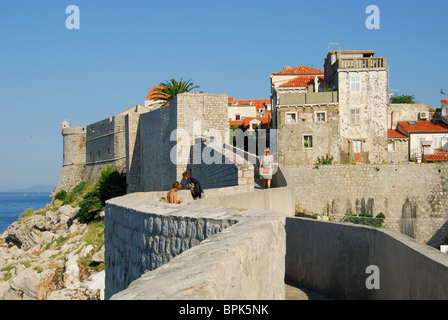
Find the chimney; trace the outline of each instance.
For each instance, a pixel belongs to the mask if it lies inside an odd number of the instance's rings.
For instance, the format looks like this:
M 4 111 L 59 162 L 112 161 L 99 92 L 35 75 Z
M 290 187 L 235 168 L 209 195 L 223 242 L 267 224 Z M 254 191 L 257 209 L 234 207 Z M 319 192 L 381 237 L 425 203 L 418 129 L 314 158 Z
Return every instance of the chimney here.
M 287 70 L 293 68 L 290 66 L 285 66 L 284 65 L 283 70 Z

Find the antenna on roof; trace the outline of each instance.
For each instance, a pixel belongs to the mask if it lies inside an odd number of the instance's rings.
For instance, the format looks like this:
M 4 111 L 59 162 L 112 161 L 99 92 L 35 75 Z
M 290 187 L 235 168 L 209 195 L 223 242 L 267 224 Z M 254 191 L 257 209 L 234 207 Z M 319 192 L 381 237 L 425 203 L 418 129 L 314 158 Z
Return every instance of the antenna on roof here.
M 330 50 L 330 45 L 338 45 L 339 47 L 339 51 L 341 51 L 341 48 L 340 43 L 328 43 L 328 53 Z
M 389 66 L 389 70 L 387 72 L 388 81 L 387 85 L 388 87 L 387 91 L 393 93 L 391 92 L 396 92 L 400 90 L 398 89 L 390 89 L 390 71 L 389 73 L 390 67 L 390 63 Z

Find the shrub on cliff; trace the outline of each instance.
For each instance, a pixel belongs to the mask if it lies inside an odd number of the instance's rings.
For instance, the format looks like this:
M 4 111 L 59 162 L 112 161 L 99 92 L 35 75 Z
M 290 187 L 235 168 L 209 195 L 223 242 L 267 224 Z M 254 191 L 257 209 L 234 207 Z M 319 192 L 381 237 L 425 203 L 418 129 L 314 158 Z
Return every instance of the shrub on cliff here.
M 71 191 L 68 193 L 64 199 L 63 203 L 64 205 L 66 204 L 77 205 L 78 202 L 82 200 L 82 199 L 91 189 L 91 184 L 93 183 L 86 181 L 82 181 Z
M 78 215 L 82 223 L 86 223 L 99 218 L 99 216 L 104 207 L 100 199 L 98 189 L 94 189 L 85 195 L 83 199 L 79 204 L 79 210 Z
M 99 197 L 104 207 L 106 201 L 112 198 L 120 196 L 126 194 L 126 177 L 124 173 L 120 172 L 112 166 L 108 165 L 105 169 L 101 171 L 101 176 L 97 183 L 97 187 L 99 191 Z
M 58 192 L 54 197 L 55 200 L 59 200 L 63 202 L 64 202 L 67 196 L 67 192 L 64 190 L 62 190 Z
M 105 169 L 101 171 L 101 176 L 98 180 L 93 190 L 87 193 L 79 204 L 80 209 L 78 215 L 82 222 L 87 223 L 94 220 L 97 220 L 104 209 L 105 203 L 109 199 L 126 194 L 126 178 L 124 173 L 120 173 L 113 167 L 108 165 Z

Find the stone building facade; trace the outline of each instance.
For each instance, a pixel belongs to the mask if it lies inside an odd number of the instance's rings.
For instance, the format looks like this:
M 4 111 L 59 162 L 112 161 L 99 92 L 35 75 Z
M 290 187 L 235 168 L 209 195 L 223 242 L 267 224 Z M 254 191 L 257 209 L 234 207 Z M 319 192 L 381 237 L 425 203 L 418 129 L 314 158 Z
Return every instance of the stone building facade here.
M 317 158 L 327 155 L 334 157 L 339 158 L 339 144 L 337 139 L 339 128 L 339 107 L 335 104 L 321 104 L 286 105 L 277 107 L 278 123 L 279 127 L 282 128 L 278 137 L 278 156 L 279 162 L 285 165 L 298 165 L 315 163 Z
M 409 162 L 410 158 L 409 151 L 409 136 L 403 133 L 398 130 L 398 123 L 405 121 L 426 121 L 430 119 L 432 115 L 426 104 L 399 104 L 389 103 L 388 120 L 388 150 L 389 162 L 394 163 L 404 163 Z
M 330 51 L 325 59 L 324 68 L 319 75 L 319 69 L 300 67 L 302 71 L 298 79 L 290 79 L 285 83 L 279 83 L 279 72 L 283 76 L 289 69 L 271 74 L 271 98 L 274 111 L 273 118 L 278 130 L 279 162 L 286 164 L 314 164 L 317 158 L 329 153 L 333 156 L 335 162 L 346 163 L 380 163 L 388 160 L 387 145 L 388 147 L 387 133 L 388 107 L 389 101 L 387 93 L 387 65 L 385 57 L 374 57 L 374 51 Z M 309 119 L 313 119 L 313 123 L 320 126 L 309 127 Z M 299 110 L 295 115 L 291 107 Z M 283 87 L 288 84 L 288 91 Z
M 387 113 L 388 109 L 387 80 L 386 57 L 373 58 L 373 52 L 367 51 L 330 51 L 325 62 L 326 78 L 330 87 L 337 86 L 339 105 L 341 163 L 380 163 L 387 160 Z
M 388 150 L 389 162 L 394 163 L 404 163 L 409 162 L 409 137 L 400 132 L 396 130 L 392 130 L 388 129 Z

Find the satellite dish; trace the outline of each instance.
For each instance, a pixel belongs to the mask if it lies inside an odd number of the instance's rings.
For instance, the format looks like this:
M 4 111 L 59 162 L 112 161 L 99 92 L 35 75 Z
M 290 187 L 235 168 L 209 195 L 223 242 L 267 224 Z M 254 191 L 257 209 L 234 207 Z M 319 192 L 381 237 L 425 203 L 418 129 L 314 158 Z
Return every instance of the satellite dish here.
M 446 104 L 444 107 L 443 105 L 442 112 L 442 116 L 448 116 L 448 107 Z

